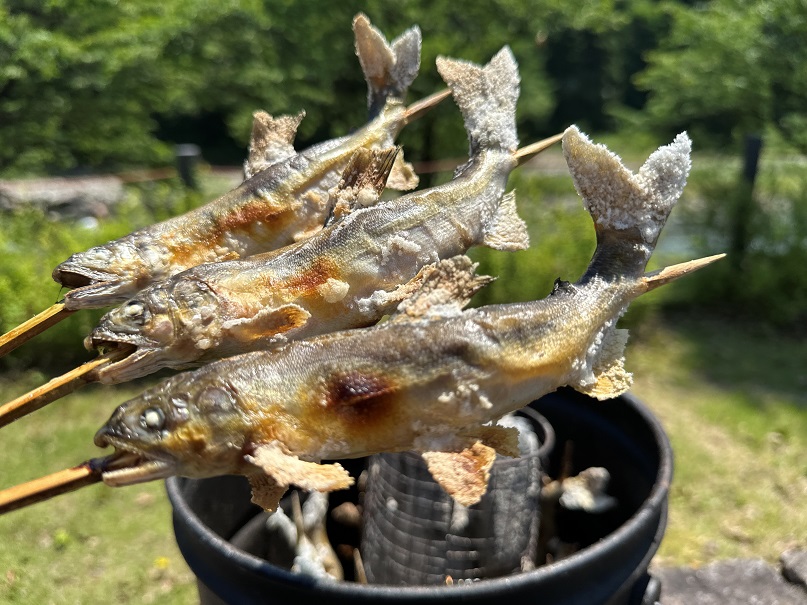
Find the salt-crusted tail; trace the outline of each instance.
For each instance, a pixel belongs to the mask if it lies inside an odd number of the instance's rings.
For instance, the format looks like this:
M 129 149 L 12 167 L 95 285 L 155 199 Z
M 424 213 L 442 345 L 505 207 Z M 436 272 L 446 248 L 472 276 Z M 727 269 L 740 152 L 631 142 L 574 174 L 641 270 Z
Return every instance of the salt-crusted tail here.
M 368 85 L 368 105 L 371 118 L 379 113 L 389 98 L 404 100 L 408 90 L 418 73 L 420 64 L 421 34 L 417 26 L 410 28 L 389 44 L 380 31 L 372 25 L 366 15 L 360 13 L 354 18 L 353 25 L 355 40 L 355 49 Z
M 597 247 L 586 277 L 638 277 L 642 275 L 670 212 L 683 191 L 690 168 L 691 141 L 685 133 L 679 134 L 672 143 L 655 151 L 636 174 L 626 168 L 618 157 L 602 145 L 594 144 L 573 125 L 565 133 L 563 139 L 563 151 L 576 188 L 595 224 Z
M 517 63 L 509 47 L 505 46 L 483 67 L 465 61 L 438 57 L 437 62 L 438 71 L 451 90 L 455 100 L 463 115 L 470 142 L 470 151 L 471 157 L 482 149 L 503 149 L 514 153 L 518 145 L 515 117 L 520 82 Z

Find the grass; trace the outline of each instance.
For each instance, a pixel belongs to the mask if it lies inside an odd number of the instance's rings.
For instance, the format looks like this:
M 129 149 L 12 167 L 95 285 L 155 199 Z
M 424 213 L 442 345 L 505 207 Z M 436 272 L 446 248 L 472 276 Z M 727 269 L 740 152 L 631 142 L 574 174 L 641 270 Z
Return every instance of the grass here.
M 633 392 L 654 410 L 668 430 L 676 456 L 676 472 L 670 495 L 670 520 L 656 563 L 670 565 L 696 565 L 727 557 L 762 557 L 772 562 L 789 546 L 807 547 L 807 408 L 807 376 L 803 368 L 807 343 L 748 323 L 680 317 L 660 322 L 658 312 L 666 290 L 639 299 L 626 321 L 635 329 L 628 351 L 628 365 L 636 379 Z M 174 544 L 169 505 L 161 483 L 115 489 L 97 485 L 0 517 L 0 604 L 101 602 L 146 603 L 196 603 L 195 581 Z M 500 276 L 484 303 L 545 296 L 555 276 L 573 280 L 585 266 L 593 244 L 590 223 L 574 194 L 567 176 L 550 174 L 514 179 L 520 208 L 530 224 L 531 250 L 517 254 L 475 253 L 483 271 Z M 144 387 L 140 385 L 123 388 L 88 388 L 1 431 L 0 487 L 14 485 L 98 455 L 91 438 L 117 404 Z M 44 381 L 44 376 L 29 372 L 0 377 L 0 403 Z M 677 248 L 662 241 L 651 269 L 676 259 Z M 155 199 L 154 208 L 168 194 L 158 189 L 144 192 Z
M 629 365 L 637 377 L 633 391 L 656 412 L 670 435 L 676 459 L 675 475 L 670 494 L 671 509 L 668 530 L 656 561 L 660 564 L 699 565 L 715 559 L 739 557 L 761 557 L 773 563 L 786 548 L 807 546 L 807 509 L 803 506 L 807 493 L 807 383 L 802 361 L 807 358 L 807 343 L 749 326 L 720 321 L 700 321 L 679 318 L 675 324 L 642 330 L 642 336 L 628 352 Z
M 161 482 L 119 489 L 97 485 L 0 517 L 0 603 L 47 603 L 58 604 L 116 602 L 127 603 L 192 603 L 196 597 L 195 581 L 173 541 L 170 508 Z M 4 487 L 76 464 L 100 453 L 92 444 L 92 436 L 118 404 L 137 391 L 132 388 L 101 389 L 90 387 L 3 429 L 0 462 Z M 5 384 L 0 390 L 3 401 L 33 386 L 38 378 L 28 374 L 27 379 Z

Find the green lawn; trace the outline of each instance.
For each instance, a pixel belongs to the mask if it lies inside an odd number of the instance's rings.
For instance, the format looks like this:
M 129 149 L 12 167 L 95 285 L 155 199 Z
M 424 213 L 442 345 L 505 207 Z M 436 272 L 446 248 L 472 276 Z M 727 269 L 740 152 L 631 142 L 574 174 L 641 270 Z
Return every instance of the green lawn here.
M 628 365 L 637 377 L 633 391 L 658 414 L 670 436 L 675 454 L 675 474 L 670 496 L 671 510 L 668 530 L 658 558 L 659 563 L 698 565 L 715 559 L 735 557 L 763 557 L 773 563 L 789 547 L 807 548 L 807 393 L 807 343 L 804 339 L 792 338 L 747 325 L 682 319 L 663 327 L 643 327 L 639 340 L 628 347 Z
M 111 603 L 192 603 L 196 597 L 195 583 L 174 542 L 171 527 L 170 509 L 162 482 L 118 489 L 97 485 L 0 517 L 0 603 L 39 604 Z M 118 404 L 137 391 L 133 389 L 88 388 L 2 429 L 0 463 L 3 488 L 75 464 L 101 453 L 92 443 L 92 436 Z M 0 388 L 4 400 L 33 385 L 30 381 L 14 382 Z

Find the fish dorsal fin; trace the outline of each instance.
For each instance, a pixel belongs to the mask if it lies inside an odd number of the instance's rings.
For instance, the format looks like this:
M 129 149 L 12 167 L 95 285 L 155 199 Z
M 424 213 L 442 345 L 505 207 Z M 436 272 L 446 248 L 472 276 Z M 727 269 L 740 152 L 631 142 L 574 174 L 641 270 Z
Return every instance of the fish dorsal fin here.
M 405 161 L 403 155 L 403 151 L 400 151 L 396 157 L 387 182 L 387 187 L 397 191 L 408 191 L 417 187 L 419 183 L 419 179 L 411 163 Z
M 289 158 L 296 154 L 293 144 L 299 125 L 305 115 L 304 110 L 293 116 L 283 115 L 276 118 L 264 111 L 256 111 L 253 115 L 253 124 L 248 157 L 244 164 L 245 179 L 248 179 L 267 168 L 271 165 Z
M 483 244 L 493 249 L 507 251 L 526 250 L 529 246 L 529 237 L 526 223 L 519 217 L 515 201 L 515 192 L 513 191 L 504 195 L 493 217 L 485 229 Z
M 627 391 L 632 386 L 632 375 L 624 369 L 624 353 L 628 338 L 628 330 L 624 329 L 609 328 L 603 335 L 603 339 L 592 368 L 595 380 L 591 383 L 574 387 L 579 391 L 601 400 L 617 397 Z
M 233 320 L 224 323 L 222 329 L 231 337 L 245 344 L 251 344 L 260 339 L 271 338 L 305 325 L 310 317 L 310 313 L 298 305 L 290 303 L 274 308 L 265 308 L 252 317 Z
M 340 183 L 329 192 L 329 211 L 324 226 L 328 226 L 338 221 L 355 209 L 375 205 L 384 189 L 389 175 L 395 164 L 395 159 L 400 149 L 399 147 L 389 147 L 379 150 L 361 148 L 355 151 L 343 172 Z
M 353 20 L 356 53 L 368 85 L 368 105 L 372 117 L 380 112 L 388 97 L 403 99 L 409 87 L 419 72 L 421 37 L 419 28 L 415 26 L 409 29 L 389 44 L 383 34 L 371 24 L 366 15 L 359 13 Z
M 268 478 L 278 486 L 276 491 L 266 490 L 270 496 L 282 488 L 284 493 L 290 485 L 295 485 L 305 490 L 330 491 L 349 488 L 353 483 L 353 479 L 345 469 L 339 464 L 322 464 L 300 460 L 297 456 L 290 453 L 277 440 L 256 447 L 253 454 L 244 456 L 246 461 L 264 471 Z M 253 490 L 253 499 L 255 494 Z
M 442 317 L 455 315 L 461 312 L 476 292 L 493 281 L 493 277 L 478 275 L 474 272 L 479 264 L 474 263 L 466 256 L 462 255 L 438 261 L 423 268 L 412 281 L 416 288 L 412 295 L 401 302 L 395 314 L 391 319 L 395 321 L 428 317 Z
M 448 451 L 436 451 L 424 452 L 422 455 L 433 478 L 443 489 L 459 503 L 465 506 L 470 506 L 479 502 L 487 490 L 490 476 L 490 470 L 495 460 L 497 451 L 477 440 L 472 445 L 456 452 Z

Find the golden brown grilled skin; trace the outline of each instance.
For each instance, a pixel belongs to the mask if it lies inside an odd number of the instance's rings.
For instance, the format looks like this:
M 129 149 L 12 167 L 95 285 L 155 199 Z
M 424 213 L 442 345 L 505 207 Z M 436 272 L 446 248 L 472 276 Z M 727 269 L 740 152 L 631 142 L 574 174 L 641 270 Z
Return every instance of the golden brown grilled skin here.
M 103 479 L 114 486 L 174 474 L 200 477 L 237 472 L 250 477 L 254 501 L 272 510 L 288 485 L 297 484 L 306 489 L 338 490 L 351 484 L 342 467 L 318 461 L 409 449 L 422 452 L 435 479 L 462 503 L 473 504 L 485 491 L 494 450 L 514 452 L 501 428 L 484 425 L 565 384 L 601 399 L 617 396 L 629 388 L 631 379 L 623 367 L 627 331 L 616 329 L 615 324 L 633 298 L 720 258 L 702 259 L 643 274 L 661 230 L 684 185 L 689 169 L 690 140 L 683 134 L 651 156 L 637 175 L 627 170 L 615 155 L 592 143 L 574 127 L 564 134 L 564 149 L 575 184 L 595 222 L 598 246 L 586 273 L 574 284 L 558 281 L 549 297 L 535 302 L 492 306 L 463 312 L 459 309 L 486 280 L 472 277 L 471 262 L 460 257 L 443 262 L 388 322 L 369 328 L 333 333 L 290 343 L 273 352 L 253 352 L 217 362 L 196 371 L 177 375 L 121 406 L 96 436 L 96 443 L 138 454 L 144 463 Z
M 115 342 L 138 346 L 137 352 L 118 363 L 108 365 L 99 372 L 99 379 L 107 384 L 129 380 L 164 367 L 181 368 L 238 353 L 275 346 L 286 341 L 340 329 L 372 325 L 417 287 L 417 274 L 427 265 L 465 252 L 470 246 L 484 243 L 502 249 L 523 249 L 527 244 L 526 226 L 516 215 L 514 196 L 503 196 L 508 175 L 516 165 L 515 107 L 520 83 L 513 53 L 505 47 L 484 67 L 449 59 L 440 59 L 437 63 L 465 117 L 473 155 L 449 183 L 354 212 L 305 241 L 271 253 L 235 261 L 199 266 L 145 290 L 123 306 L 108 313 L 88 338 L 88 346 L 101 347 Z
M 102 382 L 119 382 L 152 372 L 161 367 L 183 367 L 238 353 L 274 346 L 283 342 L 339 329 L 371 325 L 392 309 L 402 297 L 389 293 L 414 278 L 424 265 L 462 253 L 484 239 L 486 226 L 499 208 L 508 175 L 516 163 L 510 152 L 495 150 L 480 153 L 457 179 L 447 184 L 357 211 L 304 242 L 274 252 L 236 261 L 199 266 L 146 289 L 129 303 L 107 314 L 88 339 L 94 347 L 121 340 L 140 346 L 142 357 L 132 357 L 104 369 L 99 375 Z M 145 319 L 133 314 L 133 310 L 143 311 Z
M 108 437 L 125 433 L 121 425 L 138 426 L 136 420 L 147 408 L 159 407 L 171 419 L 174 398 L 181 397 L 188 414 L 157 439 L 145 431 L 128 439 L 125 445 L 146 456 L 172 460 L 176 474 L 192 476 L 245 472 L 244 456 L 252 446 L 276 441 L 282 443 L 289 453 L 306 460 L 351 458 L 383 451 L 440 449 L 439 444 L 518 408 L 564 384 L 582 386 L 592 383 L 598 355 L 595 343 L 608 331 L 629 300 L 643 291 L 636 280 L 609 282 L 597 278 L 584 285 L 563 287 L 542 301 L 488 307 L 466 311 L 454 317 L 388 322 L 372 328 L 339 332 L 291 343 L 275 352 L 256 352 L 222 360 L 172 378 L 121 406 L 125 411 L 99 432 L 98 445 L 115 442 Z
M 378 117 L 352 135 L 315 146 L 264 170 L 220 198 L 186 214 L 139 230 L 120 239 L 72 256 L 53 271 L 53 278 L 62 285 L 78 288 L 65 295 L 65 304 L 69 309 L 94 308 L 122 302 L 144 287 L 199 264 L 238 258 L 279 248 L 305 237 L 320 228 L 325 219 L 329 189 L 336 185 L 353 152 L 357 149 L 389 146 L 404 124 L 405 108 L 399 100 L 390 100 Z

